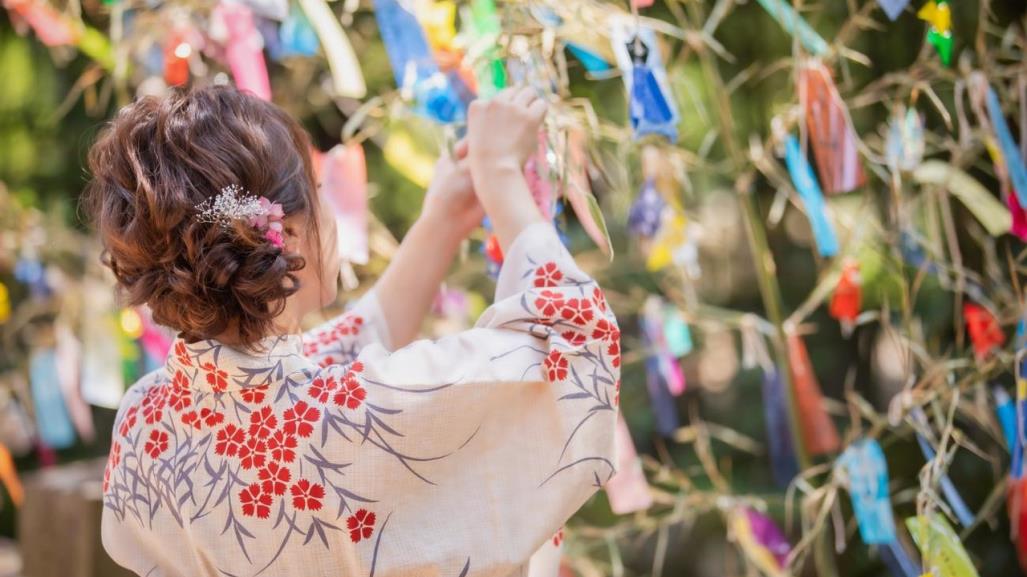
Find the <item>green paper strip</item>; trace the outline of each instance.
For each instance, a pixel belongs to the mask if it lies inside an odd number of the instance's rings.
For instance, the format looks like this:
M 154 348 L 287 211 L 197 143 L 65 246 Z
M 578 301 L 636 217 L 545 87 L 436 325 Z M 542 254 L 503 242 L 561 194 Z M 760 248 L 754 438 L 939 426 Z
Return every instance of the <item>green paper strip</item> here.
M 962 170 L 938 160 L 929 160 L 920 165 L 913 173 L 914 180 L 921 184 L 943 186 L 960 200 L 992 236 L 999 236 L 1010 231 L 1012 224 L 1012 218 L 1008 209 L 992 196 L 984 186 Z
M 906 525 L 921 552 L 926 575 L 932 572 L 934 577 L 980 577 L 958 536 L 942 515 L 935 513 L 929 517 L 923 516 L 906 518 Z
M 829 49 L 829 45 L 795 10 L 786 0 L 758 0 L 760 5 L 790 34 L 796 37 L 811 54 L 818 56 L 826 54 Z
M 501 22 L 495 6 L 494 0 L 473 0 L 470 6 L 471 18 L 468 27 L 472 45 L 480 45 L 483 49 L 482 55 L 476 66 L 476 76 L 479 84 L 478 89 L 478 96 L 484 99 L 489 98 L 507 86 L 508 80 L 504 63 L 500 57 L 496 43 L 502 31 Z

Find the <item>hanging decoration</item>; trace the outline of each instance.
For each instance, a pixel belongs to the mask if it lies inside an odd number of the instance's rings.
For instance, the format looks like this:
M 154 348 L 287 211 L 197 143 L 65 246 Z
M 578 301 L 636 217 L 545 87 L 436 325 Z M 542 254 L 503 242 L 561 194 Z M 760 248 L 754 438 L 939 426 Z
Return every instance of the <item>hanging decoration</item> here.
M 211 17 L 213 22 L 211 33 L 212 37 L 223 44 L 225 49 L 225 57 L 232 73 L 236 85 L 240 90 L 249 92 L 265 100 L 271 100 L 271 91 L 267 68 L 263 53 L 263 41 L 256 26 L 253 14 L 249 7 L 233 0 L 222 0 L 214 10 Z
M 0 481 L 6 490 L 8 495 L 15 506 L 20 507 L 24 499 L 24 490 L 16 469 L 11 453 L 6 446 L 0 443 Z
M 790 34 L 796 38 L 809 53 L 815 56 L 821 56 L 827 54 L 830 48 L 828 44 L 795 10 L 789 0 L 757 0 L 760 5 Z
M 471 0 L 468 10 L 470 14 L 464 16 L 468 39 L 467 56 L 476 64 L 475 68 L 478 96 L 485 99 L 489 98 L 508 85 L 507 72 L 497 46 L 497 42 L 502 31 L 501 23 L 493 0 Z
M 339 96 L 353 98 L 362 98 L 366 96 L 367 90 L 364 78 L 354 51 L 337 18 L 324 0 L 299 0 L 300 6 L 316 32 L 324 52 L 331 75 L 333 91 Z
M 803 440 L 807 454 L 820 455 L 835 452 L 840 448 L 841 441 L 837 429 L 824 407 L 824 401 L 820 386 L 812 366 L 803 338 L 795 333 L 789 333 L 787 339 L 789 360 L 800 419 Z
M 667 324 L 667 317 L 678 313 L 658 295 L 649 295 L 643 308 L 641 317 L 649 346 L 649 356 L 656 359 L 655 365 L 660 375 L 660 380 L 674 397 L 682 395 L 686 386 L 684 373 L 673 350 L 668 346 Z
M 937 52 L 942 63 L 946 66 L 951 66 L 953 47 L 953 41 L 951 29 L 951 9 L 947 0 L 931 0 L 921 7 L 917 14 L 918 18 L 926 21 L 930 24 L 927 36 L 927 42 L 933 46 Z
M 290 7 L 288 15 L 280 27 L 279 34 L 281 49 L 281 58 L 298 57 L 312 57 L 318 54 L 320 46 L 318 34 L 311 24 L 303 9 L 297 3 Z M 333 58 L 328 57 L 329 64 Z M 349 94 L 341 94 L 345 96 L 352 96 Z
M 846 193 L 862 186 L 866 181 L 858 150 L 858 139 L 851 123 L 846 105 L 839 94 L 830 71 L 820 59 L 808 59 L 800 69 L 798 78 L 800 101 L 804 109 L 805 122 L 820 178 L 824 191 L 829 194 Z
M 887 16 L 892 21 L 896 21 L 909 3 L 909 0 L 878 0 L 878 3 Z
M 972 302 L 965 302 L 963 309 L 963 314 L 965 318 L 967 328 L 973 347 L 975 356 L 979 362 L 985 359 L 995 350 L 1001 347 L 1005 342 L 1006 337 L 993 314 L 982 306 Z
M 369 258 L 368 237 L 368 185 L 366 164 L 363 147 L 358 143 L 337 145 L 325 154 L 320 163 L 321 192 L 335 216 L 338 234 L 338 247 L 339 257 L 346 262 L 363 265 L 367 263 Z
M 915 169 L 913 173 L 914 180 L 923 185 L 942 186 L 958 198 L 992 236 L 999 236 L 1010 231 L 1012 218 L 1009 210 L 998 201 L 977 181 L 963 171 L 949 164 L 935 160 L 928 160 Z
M 611 303 L 627 316 L 643 301 L 637 334 L 625 334 L 626 359 L 643 361 L 655 430 L 660 437 L 682 438 L 677 402 L 687 386 L 680 358 L 699 366 L 711 348 L 733 349 L 733 330 L 740 330 L 745 367 L 761 370 L 765 434 L 754 439 L 708 420 L 713 457 L 681 476 L 675 459 L 693 448 L 652 440 L 661 462 L 651 487 L 623 418 L 618 424 L 619 472 L 606 488 L 611 508 L 659 537 L 668 529 L 666 509 L 687 502 L 695 514 L 722 513 L 749 564 L 767 576 L 809 573 L 804 563 L 826 515 L 841 528 L 849 509 L 830 509 L 837 487 L 848 487 L 862 542 L 877 549 L 893 576 L 973 577 L 977 572 L 945 517 L 927 506 L 906 523 L 924 557 L 923 572 L 905 550 L 893 517 L 891 494 L 911 495 L 909 479 L 895 479 L 891 490 L 882 446 L 912 431 L 929 466 L 921 477 L 922 495 L 940 489 L 939 507 L 964 529 L 987 530 L 989 508 L 976 515 L 960 497 L 975 495 L 946 472 L 951 455 L 937 444 L 950 434 L 921 412 L 928 402 L 950 402 L 956 383 L 985 384 L 974 403 L 956 403 L 951 438 L 1005 445 L 1012 454 L 1006 504 L 1017 552 L 1027 568 L 1027 484 L 1023 470 L 1027 407 L 1022 338 L 1008 345 L 1002 323 L 1022 307 L 1022 289 L 1002 263 L 1027 237 L 1027 177 L 1022 140 L 1027 128 L 1024 81 L 994 15 L 984 10 L 959 75 L 947 70 L 954 52 L 950 2 L 933 0 L 918 5 L 928 44 L 943 64 L 925 66 L 918 56 L 883 82 L 865 81 L 867 60 L 853 34 L 877 27 L 895 35 L 909 0 L 879 0 L 840 23 L 830 21 L 839 10 L 815 11 L 788 0 L 756 1 L 794 40 L 791 50 L 749 63 L 720 43 L 721 31 L 744 2 L 690 3 L 671 20 L 649 0 L 620 5 L 580 2 L 496 3 L 492 0 L 374 0 L 376 28 L 358 1 L 220 0 L 203 10 L 182 2 L 132 8 L 117 0 L 55 8 L 52 0 L 3 0 L 13 28 L 40 41 L 59 62 L 78 54 L 89 60 L 79 91 L 102 107 L 176 87 L 225 82 L 227 69 L 236 86 L 266 99 L 288 99 L 297 97 L 283 77 L 312 81 L 309 100 L 280 102 L 293 112 L 337 105 L 349 122 L 337 146 L 330 114 L 316 138 L 328 151 L 318 160 L 322 192 L 340 227 L 339 252 L 348 262 L 373 264 L 368 229 L 368 165 L 378 146 L 388 166 L 420 187 L 431 182 L 436 144 L 461 135 L 468 102 L 518 82 L 532 86 L 549 101 L 551 111 L 525 174 L 540 206 L 575 250 L 585 234 L 611 259 L 614 247 L 602 211 L 627 217 L 633 260 L 655 274 L 612 281 Z M 17 503 L 13 462 L 35 448 L 39 465 L 54 465 L 59 451 L 91 436 L 82 401 L 116 410 L 128 383 L 161 364 L 172 341 L 143 308 L 118 308 L 99 272 L 77 264 L 91 247 L 55 255 L 49 242 L 54 231 L 13 212 L 0 191 L 0 371 L 0 480 Z M 930 377 L 915 374 L 893 401 L 892 423 L 865 399 L 887 390 L 875 379 L 858 378 L 831 407 L 845 405 L 853 416 L 843 442 L 813 368 L 806 342 L 836 340 L 822 312 L 837 319 L 847 337 L 859 323 L 893 327 L 915 361 L 932 368 Z M 776 484 L 793 487 L 804 533 L 793 550 L 754 496 L 737 493 L 735 450 L 757 453 L 765 446 Z M 817 259 L 800 259 L 817 270 L 795 277 L 777 225 L 784 209 L 789 179 L 812 229 Z M 934 323 L 922 311 L 945 297 L 960 304 L 971 347 L 952 346 L 951 323 Z M 779 85 L 793 78 L 795 91 L 775 92 L 768 115 L 739 107 L 738 96 L 765 80 Z M 368 90 L 359 60 L 371 61 L 383 42 L 397 90 Z M 577 83 L 611 78 L 622 75 L 626 116 L 597 108 L 611 101 Z M 476 309 L 472 294 L 456 291 L 438 299 L 451 328 L 466 325 Z M 617 523 L 617 531 L 582 532 L 581 540 L 607 540 L 611 573 L 616 573 L 615 539 L 640 532 L 632 523 Z M 496 275 L 504 257 L 488 221 L 481 245 L 489 272 Z M 47 317 L 59 299 L 73 293 L 89 304 L 72 316 Z M 53 272 L 72 259 L 85 279 L 63 287 Z M 737 237 L 756 266 L 740 275 L 731 252 Z M 835 462 L 834 475 L 799 469 L 810 455 Z M 860 266 L 877 280 L 882 270 L 912 282 L 860 284 Z M 806 300 L 780 288 L 815 279 L 816 287 Z M 783 157 L 788 176 L 763 151 L 769 141 Z M 698 418 L 715 403 L 710 385 L 702 393 Z M 1015 399 L 1000 381 L 1017 368 Z M 412 127 L 410 111 L 436 122 Z M 768 318 L 725 308 L 738 302 Z M 778 109 L 779 128 L 759 126 Z M 949 195 L 967 210 L 948 212 Z M 652 169 L 652 156 L 673 167 Z M 563 212 L 570 204 L 581 230 Z M 872 204 L 871 217 L 853 207 Z M 976 121 L 967 121 L 966 94 Z M 649 293 L 658 285 L 671 300 Z M 862 418 L 874 426 L 861 437 Z M 725 64 L 740 74 L 723 78 Z M 864 299 L 883 305 L 864 311 Z M 973 434 L 981 422 L 991 435 Z
M 787 570 L 787 560 L 792 547 L 773 520 L 751 507 L 739 506 L 732 509 L 728 514 L 730 530 L 749 561 L 758 568 L 761 573 L 768 577 L 785 577 L 789 574 Z
M 800 197 L 812 230 L 816 247 L 819 255 L 826 258 L 835 256 L 839 251 L 837 238 L 832 224 L 826 210 L 826 202 L 824 198 L 812 169 L 801 150 L 798 140 L 793 135 L 787 135 L 785 142 L 785 158 L 792 183 Z
M 1005 443 L 1011 454 L 1015 447 L 1017 434 L 1016 429 L 1017 426 L 1016 421 L 1017 416 L 1016 409 L 1012 399 L 1006 391 L 1001 385 L 994 385 L 992 388 L 992 395 L 995 400 L 996 414 Z
M 629 100 L 629 116 L 635 137 L 640 138 L 649 135 L 659 135 L 674 143 L 677 139 L 678 111 L 671 92 L 655 35 L 651 29 L 639 26 L 632 20 L 625 18 L 612 20 L 610 35 L 618 65 L 622 73 Z
M 34 410 L 40 441 L 48 447 L 56 449 L 68 448 L 75 443 L 76 436 L 61 389 L 57 367 L 56 353 L 53 348 L 39 348 L 33 352 L 29 362 L 29 370 Z
M 957 520 L 965 527 L 969 527 L 973 524 L 975 516 L 966 504 L 948 475 L 943 474 L 940 479 L 940 483 L 944 496 Z M 918 431 L 917 440 L 925 459 L 930 462 L 937 458 L 933 447 L 934 440 L 925 436 L 924 432 Z M 921 409 L 917 408 L 911 414 L 912 418 L 919 423 L 924 431 L 931 430 L 927 426 L 927 418 Z
M 429 46 L 423 30 L 415 16 L 396 0 L 374 0 L 375 12 L 382 40 L 385 45 L 396 83 L 405 97 L 416 103 L 418 112 L 440 123 L 462 122 L 465 113 L 463 104 L 452 88 L 446 76 L 441 72 Z
M 888 166 L 893 173 L 913 171 L 919 166 L 923 158 L 925 149 L 923 121 L 921 115 L 913 108 L 907 108 L 901 106 L 896 109 L 889 122 L 885 148 L 885 152 Z
M 887 465 L 880 445 L 874 439 L 862 439 L 850 445 L 836 462 L 836 466 L 844 473 L 862 541 L 868 545 L 880 545 L 882 557 L 894 577 L 917 577 L 921 572 L 898 540 L 888 488 L 889 480 Z
M 941 514 L 933 513 L 928 516 L 911 517 L 906 519 L 906 524 L 921 553 L 928 574 L 938 577 L 978 577 L 978 573 L 971 559 L 965 550 L 959 537 Z
M 831 299 L 829 310 L 831 316 L 838 320 L 841 325 L 843 335 L 850 336 L 854 328 L 861 309 L 862 296 L 860 271 L 858 262 L 850 259 L 844 265 L 837 285 Z

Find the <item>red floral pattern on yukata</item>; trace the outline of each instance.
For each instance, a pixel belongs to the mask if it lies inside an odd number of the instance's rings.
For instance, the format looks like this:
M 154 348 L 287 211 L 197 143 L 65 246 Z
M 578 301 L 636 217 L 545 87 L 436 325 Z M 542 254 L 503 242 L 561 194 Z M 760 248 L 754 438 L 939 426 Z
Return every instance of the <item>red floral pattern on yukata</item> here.
M 131 389 L 115 427 L 116 434 L 104 474 L 104 506 L 121 522 L 149 528 L 161 514 L 180 526 L 209 519 L 226 541 L 217 546 L 238 547 L 246 560 L 267 546 L 258 539 L 286 523 L 293 528 L 269 548 L 274 552 L 266 567 L 240 571 L 252 575 L 267 569 L 287 547 L 336 547 L 340 536 L 375 555 L 396 506 L 379 495 L 359 493 L 350 483 L 361 474 L 359 464 L 340 459 L 333 447 L 353 445 L 380 452 L 407 471 L 414 482 L 436 483 L 419 472 L 419 463 L 445 458 L 456 450 L 436 454 L 406 454 L 404 441 L 422 434 L 417 430 L 403 430 L 404 412 L 450 385 L 410 389 L 370 379 L 375 368 L 355 359 L 374 333 L 374 322 L 359 313 L 348 313 L 312 331 L 289 353 L 246 356 L 246 362 L 226 363 L 227 348 L 213 340 L 188 343 L 176 339 L 165 370 L 156 372 L 152 382 Z M 559 403 L 575 403 L 581 419 L 563 447 L 569 447 L 581 426 L 598 412 L 614 411 L 619 402 L 620 333 L 602 293 L 588 277 L 578 279 L 555 261 L 533 262 L 521 263 L 523 291 L 509 322 L 531 336 L 531 348 L 543 334 L 546 348 L 529 366 L 517 367 L 517 374 L 539 374 L 559 393 Z M 595 467 L 594 479 L 612 476 L 613 466 L 604 456 L 565 462 L 563 454 L 554 466 L 553 477 L 575 466 Z M 551 540 L 558 547 L 563 539 L 562 528 Z

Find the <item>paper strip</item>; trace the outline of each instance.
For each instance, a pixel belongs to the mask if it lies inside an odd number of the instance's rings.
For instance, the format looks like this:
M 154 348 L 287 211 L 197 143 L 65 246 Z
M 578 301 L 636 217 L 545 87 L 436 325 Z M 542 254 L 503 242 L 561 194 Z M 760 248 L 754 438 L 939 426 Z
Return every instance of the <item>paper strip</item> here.
M 338 96 L 359 99 L 368 95 L 364 77 L 352 46 L 345 34 L 338 19 L 324 0 L 299 0 L 300 5 L 317 34 L 326 56 L 331 73 L 333 90 Z
M 823 396 L 802 337 L 791 333 L 788 337 L 788 350 L 793 379 L 793 383 L 798 405 L 802 434 L 807 452 L 813 456 L 837 451 L 841 444 L 837 429 L 824 407 Z
M 910 0 L 878 0 L 878 3 L 887 16 L 891 21 L 895 21 L 900 16 L 902 12 L 908 4 Z
M 338 144 L 323 156 L 320 179 L 322 184 L 322 194 L 331 207 L 337 223 L 339 257 L 349 262 L 357 264 L 367 264 L 369 258 L 368 235 L 368 184 L 366 163 L 363 148 L 357 142 L 348 145 Z
M 798 38 L 800 42 L 812 55 L 819 56 L 826 54 L 829 49 L 828 43 L 815 31 L 809 25 L 795 10 L 789 0 L 757 0 L 760 5 L 790 34 Z
M 769 456 L 774 479 L 778 486 L 787 487 L 799 472 L 799 467 L 793 444 L 793 438 L 790 425 L 784 386 L 780 374 L 774 367 L 764 371 L 762 388 L 764 417 L 766 425 Z
M 839 94 L 829 69 L 818 59 L 810 59 L 800 68 L 798 78 L 798 89 L 802 102 L 811 146 L 824 191 L 829 194 L 849 192 L 864 185 L 866 180 L 858 152 L 858 139 L 850 122 L 846 105 Z
M 36 420 L 41 441 L 47 446 L 58 449 L 68 448 L 75 443 L 75 432 L 62 394 L 57 367 L 57 357 L 53 348 L 37 349 L 32 353 L 29 361 L 30 381 Z
M 978 577 L 978 572 L 956 533 L 942 515 L 935 513 L 929 517 L 923 516 L 906 518 L 906 524 L 914 540 L 921 551 L 925 571 L 932 573 L 934 577 Z
M 895 525 L 888 488 L 889 478 L 887 466 L 883 451 L 877 441 L 872 439 L 861 439 L 850 445 L 838 459 L 837 464 L 845 469 L 848 480 L 848 487 L 861 538 L 866 545 L 880 545 L 894 542 L 897 538 Z
M 1010 211 L 997 200 L 975 179 L 960 169 L 938 160 L 928 160 L 921 164 L 913 173 L 913 177 L 919 184 L 942 186 L 959 199 L 992 236 L 999 236 L 1010 231 L 1012 224 Z
M 225 56 L 231 70 L 236 86 L 242 91 L 247 91 L 260 98 L 267 100 L 271 99 L 270 83 L 263 53 L 263 42 L 256 27 L 252 11 L 245 5 L 232 1 L 222 1 L 214 10 L 211 18 L 221 21 L 217 26 L 224 31 Z
M 827 258 L 835 256 L 839 249 L 833 226 L 826 212 L 826 203 L 812 168 L 801 151 L 798 140 L 793 135 L 787 135 L 785 145 L 785 160 L 793 185 L 801 198 L 812 230 L 817 251 L 823 257 Z
M 989 86 L 987 92 L 986 101 L 989 117 L 1000 146 L 1005 164 L 1021 207 L 1027 207 L 1027 169 L 1020 149 L 1013 137 L 1003 114 L 997 94 L 993 88 Z

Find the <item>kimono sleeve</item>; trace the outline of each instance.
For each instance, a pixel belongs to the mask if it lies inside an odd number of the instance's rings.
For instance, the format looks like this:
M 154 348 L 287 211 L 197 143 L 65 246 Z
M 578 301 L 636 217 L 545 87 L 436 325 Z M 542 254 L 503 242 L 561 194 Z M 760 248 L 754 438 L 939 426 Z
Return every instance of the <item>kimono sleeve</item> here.
M 322 366 L 351 363 L 366 345 L 373 343 L 381 344 L 386 350 L 392 348 L 388 326 L 374 289 L 371 289 L 348 310 L 336 317 L 308 331 L 303 335 L 304 353 L 309 359 Z
M 361 506 L 375 521 L 375 563 L 384 570 L 393 554 L 418 561 L 417 567 L 404 567 L 413 575 L 501 575 L 524 566 L 533 552 L 553 537 L 567 519 L 614 474 L 614 436 L 620 384 L 619 332 L 616 321 L 596 283 L 577 267 L 548 222 L 527 228 L 511 246 L 497 286 L 497 302 L 484 313 L 474 329 L 436 341 L 419 341 L 392 353 L 377 345 L 366 346 L 352 366 L 323 368 L 319 378 L 335 381 L 335 406 L 325 412 L 326 436 L 343 435 L 349 442 L 324 444 L 327 450 L 351 451 L 355 442 L 361 449 L 347 470 L 348 479 L 370 489 Z

